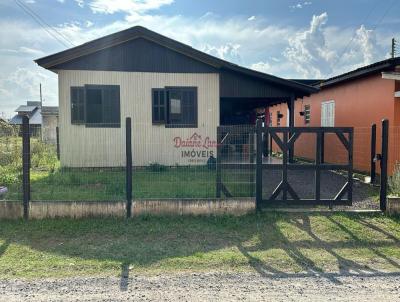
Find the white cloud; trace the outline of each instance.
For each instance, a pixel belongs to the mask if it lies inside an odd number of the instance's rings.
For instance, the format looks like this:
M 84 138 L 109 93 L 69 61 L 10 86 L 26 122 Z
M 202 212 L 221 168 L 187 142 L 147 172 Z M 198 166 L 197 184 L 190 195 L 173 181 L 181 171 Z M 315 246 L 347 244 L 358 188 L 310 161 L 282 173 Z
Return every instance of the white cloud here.
M 320 78 L 327 74 L 331 73 L 330 60 L 334 59 L 336 54 L 327 47 L 324 32 L 324 27 L 328 20 L 328 16 L 326 12 L 317 16 L 313 16 L 309 27 L 306 31 L 297 33 L 289 39 L 289 46 L 284 50 L 284 55 L 289 61 L 293 63 L 296 69 L 302 76 L 311 78 L 315 77 Z
M 254 15 L 250 17 L 249 16 L 248 20 L 251 21 L 255 20 L 256 18 Z
M 222 59 L 239 63 L 241 62 L 241 59 L 239 54 L 239 50 L 240 46 L 239 44 L 228 43 L 226 44 L 218 47 L 210 45 L 206 45 L 201 49 L 202 51 L 214 56 L 218 57 Z
M 305 2 L 300 2 L 294 5 L 289 6 L 289 8 L 291 8 L 293 10 L 298 9 L 302 9 L 303 7 L 311 5 L 313 3 L 310 1 L 303 1 Z
M 107 0 L 92 0 L 89 5 L 93 12 L 97 13 L 112 14 L 117 12 L 121 12 L 131 14 L 143 13 L 152 10 L 158 9 L 163 6 L 171 4 L 175 1 L 173 0 L 115 0 L 111 1 Z
M 85 4 L 84 0 L 75 0 L 75 1 L 79 7 L 83 8 L 85 5 Z

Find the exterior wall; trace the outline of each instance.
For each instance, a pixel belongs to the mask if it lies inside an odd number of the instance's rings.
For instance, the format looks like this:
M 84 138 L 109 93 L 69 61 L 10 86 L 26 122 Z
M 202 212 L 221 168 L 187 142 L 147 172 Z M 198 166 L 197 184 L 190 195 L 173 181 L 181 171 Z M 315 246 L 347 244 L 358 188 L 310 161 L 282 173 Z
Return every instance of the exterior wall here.
M 394 81 L 381 78 L 381 73 L 322 89 L 321 91 L 303 99 L 298 99 L 295 103 L 295 126 L 301 127 L 308 126 L 321 127 L 321 103 L 325 101 L 335 100 L 335 127 L 346 126 L 354 127 L 354 169 L 361 171 L 369 171 L 370 167 L 370 128 L 373 123 L 377 123 L 377 152 L 380 153 L 380 146 L 381 142 L 380 137 L 381 131 L 380 127 L 382 118 L 388 118 L 391 126 L 399 126 L 400 106 L 394 102 L 394 96 L 395 86 Z M 325 161 L 335 163 L 343 163 L 347 160 L 344 148 L 336 136 L 329 134 L 325 139 Z M 311 159 L 315 159 L 315 138 L 311 134 L 303 135 L 296 141 L 295 148 L 295 155 L 301 157 Z M 272 107 L 273 126 L 276 126 L 276 111 L 280 110 L 285 115 L 281 122 L 281 126 L 285 126 L 287 116 L 286 112 L 287 108 L 286 104 L 281 104 Z M 311 119 L 309 124 L 305 126 L 304 117 L 299 115 L 306 104 L 310 104 L 311 108 Z M 396 160 L 393 155 L 395 146 L 392 139 L 389 148 L 389 156 L 389 167 L 393 167 Z M 398 161 L 400 158 L 400 152 L 397 153 Z M 379 165 L 377 167 L 379 173 Z
M 42 120 L 42 141 L 46 143 L 56 144 L 57 139 L 56 136 L 56 128 L 58 125 L 58 116 L 52 115 L 43 115 Z
M 62 70 L 58 72 L 59 82 L 59 117 L 61 166 L 78 167 L 112 167 L 125 165 L 125 117 L 132 117 L 132 139 L 133 165 L 138 166 L 148 165 L 151 161 L 166 165 L 205 164 L 209 156 L 217 154 L 213 143 L 216 139 L 216 129 L 219 124 L 219 75 L 210 73 L 159 73 L 137 72 L 91 71 Z M 83 125 L 71 125 L 70 96 L 70 86 L 82 86 L 86 84 L 97 84 L 120 85 L 121 119 L 121 128 L 87 128 Z M 198 128 L 167 128 L 163 125 L 152 125 L 152 88 L 162 88 L 166 86 L 196 86 L 198 93 Z M 195 147 L 189 147 L 175 146 L 174 138 L 196 140 L 199 145 Z

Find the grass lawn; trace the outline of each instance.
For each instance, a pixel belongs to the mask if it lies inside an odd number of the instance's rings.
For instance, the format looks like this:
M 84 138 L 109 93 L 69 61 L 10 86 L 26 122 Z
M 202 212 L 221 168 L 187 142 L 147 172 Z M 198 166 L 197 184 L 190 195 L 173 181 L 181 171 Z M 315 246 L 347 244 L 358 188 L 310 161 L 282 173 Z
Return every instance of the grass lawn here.
M 71 169 L 67 170 L 57 169 L 53 171 L 46 170 L 32 169 L 31 174 L 31 194 L 32 200 L 98 200 L 102 201 L 113 200 L 125 200 L 125 171 L 121 169 L 90 169 L 83 170 Z M 192 166 L 190 167 L 167 167 L 161 171 L 153 171 L 149 167 L 133 171 L 133 194 L 135 199 L 146 198 L 216 198 L 216 172 L 203 166 Z M 242 171 L 229 173 L 224 173 L 223 180 L 229 191 L 236 197 L 252 197 L 254 193 L 254 183 L 250 182 L 250 172 Z M 9 200 L 21 200 L 21 186 L 18 182 L 9 186 L 10 192 L 5 198 Z
M 39 139 L 31 138 L 31 200 L 96 200 L 100 201 L 119 200 L 125 200 L 125 168 L 106 169 L 97 168 L 89 169 L 72 169 L 60 168 L 60 164 L 57 159 L 55 146 L 42 143 Z M 135 169 L 133 173 L 133 195 L 135 199 L 146 198 L 214 198 L 216 194 L 216 172 L 207 168 L 207 166 L 183 166 L 169 167 L 157 165 Z M 0 185 L 8 186 L 9 192 L 5 197 L 6 200 L 22 200 L 22 182 L 21 137 L 0 137 Z M 225 185 L 234 197 L 254 197 L 254 171 L 234 170 L 223 171 L 222 179 Z
M 380 214 L 334 214 L 330 215 L 314 214 L 282 214 L 271 212 L 238 217 L 141 217 L 129 220 L 119 219 L 97 219 L 71 220 L 65 219 L 33 221 L 0 221 L 0 278 L 30 278 L 99 275 L 119 275 L 129 269 L 131 273 L 140 273 L 151 274 L 163 272 L 169 273 L 203 271 L 257 271 L 263 275 L 288 274 L 307 271 L 352 273 L 360 271 L 374 273 L 381 270 L 400 272 L 400 218 L 387 217 Z

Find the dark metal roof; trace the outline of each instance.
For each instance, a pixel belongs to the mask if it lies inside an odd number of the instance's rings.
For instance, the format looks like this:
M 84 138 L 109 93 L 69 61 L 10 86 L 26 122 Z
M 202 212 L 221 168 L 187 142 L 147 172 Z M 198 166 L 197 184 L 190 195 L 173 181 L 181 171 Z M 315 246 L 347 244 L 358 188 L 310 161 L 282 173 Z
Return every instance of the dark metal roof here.
M 320 82 L 324 80 L 320 79 L 289 79 L 292 81 L 307 85 L 316 85 L 320 83 Z
M 197 50 L 189 46 L 164 36 L 140 26 L 136 26 L 131 28 L 109 35 L 103 37 L 46 57 L 35 60 L 37 64 L 47 69 L 53 69 L 58 65 L 96 52 L 110 47 L 115 46 L 134 39 L 143 38 L 173 50 L 184 55 L 207 64 L 216 68 L 236 72 L 259 80 L 266 81 L 291 89 L 299 96 L 309 94 L 317 91 L 317 88 L 300 83 L 288 80 L 242 67 L 224 60 L 215 57 Z
M 39 107 L 35 106 L 32 106 L 22 105 L 18 107 L 15 111 L 16 112 L 26 113 L 30 113 L 37 109 Z
M 43 115 L 57 115 L 59 114 L 59 110 L 58 106 L 43 106 L 41 112 L 43 117 Z
M 32 112 L 26 113 L 27 116 L 28 114 L 29 119 L 29 123 L 32 125 L 41 125 L 42 123 L 42 117 L 40 108 L 38 108 Z M 23 114 L 16 114 L 9 122 L 9 124 L 20 125 L 22 125 L 22 120 Z
M 400 65 L 400 57 L 395 57 L 397 58 L 392 58 L 381 61 L 362 67 L 340 75 L 322 81 L 318 84 L 313 84 L 317 87 L 323 88 L 326 87 L 338 84 L 343 82 L 352 80 L 372 74 L 389 70 L 393 70 L 396 66 Z

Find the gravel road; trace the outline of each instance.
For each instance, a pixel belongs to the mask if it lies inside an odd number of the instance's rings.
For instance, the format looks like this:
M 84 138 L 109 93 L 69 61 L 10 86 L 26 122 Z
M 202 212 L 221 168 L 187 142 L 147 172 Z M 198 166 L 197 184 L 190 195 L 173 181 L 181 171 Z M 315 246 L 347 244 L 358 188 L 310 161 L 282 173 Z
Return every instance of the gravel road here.
M 253 273 L 237 273 L 233 274 L 219 273 L 199 273 L 197 274 L 163 275 L 155 276 L 133 276 L 126 278 L 107 277 L 103 278 L 75 278 L 55 280 L 48 279 L 37 281 L 5 280 L 0 281 L 0 301 L 119 301 L 242 301 L 357 301 L 400 301 L 400 273 L 356 276 L 341 276 L 334 274 L 326 274 L 317 276 L 304 274 L 273 276 L 263 276 Z

